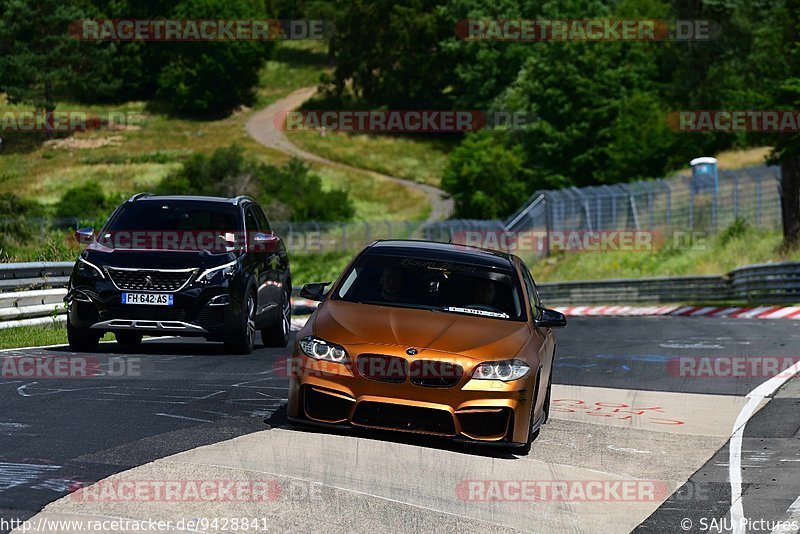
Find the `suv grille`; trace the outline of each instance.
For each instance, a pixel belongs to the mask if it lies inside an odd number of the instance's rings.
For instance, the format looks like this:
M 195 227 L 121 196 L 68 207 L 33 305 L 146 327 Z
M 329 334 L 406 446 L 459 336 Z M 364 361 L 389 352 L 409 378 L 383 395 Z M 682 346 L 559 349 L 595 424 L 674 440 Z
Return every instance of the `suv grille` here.
M 170 271 L 148 270 L 144 269 L 136 270 L 126 270 L 109 267 L 105 267 L 106 271 L 113 282 L 119 289 L 126 290 L 165 291 L 176 291 L 186 284 L 190 278 L 194 273 L 194 269 L 183 270 L 179 271 Z

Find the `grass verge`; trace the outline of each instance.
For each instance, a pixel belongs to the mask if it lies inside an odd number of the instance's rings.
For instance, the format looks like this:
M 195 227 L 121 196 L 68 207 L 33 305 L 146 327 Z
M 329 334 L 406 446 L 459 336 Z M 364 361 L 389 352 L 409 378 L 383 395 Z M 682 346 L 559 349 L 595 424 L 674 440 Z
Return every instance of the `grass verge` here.
M 384 134 L 352 134 L 337 132 L 327 132 L 324 137 L 315 131 L 288 131 L 287 136 L 292 142 L 308 151 L 330 160 L 356 167 L 371 170 L 376 172 L 438 187 L 450 152 L 458 141 L 458 137 L 448 138 L 434 138 L 403 136 Z
M 777 230 L 757 229 L 738 222 L 712 237 L 699 238 L 690 243 L 683 240 L 667 240 L 663 245 L 647 251 L 618 251 L 563 253 L 546 258 L 535 258 L 530 255 L 522 255 L 538 282 L 549 282 L 575 280 L 593 280 L 619 278 L 639 278 L 689 275 L 724 274 L 738 267 L 771 261 L 800 260 L 800 250 L 781 251 L 782 234 Z
M 28 326 L 0 329 L 0 349 L 56 345 L 67 344 L 67 335 L 65 323 L 54 323 L 51 325 Z M 110 341 L 114 339 L 112 334 L 106 334 L 102 340 L 105 341 Z

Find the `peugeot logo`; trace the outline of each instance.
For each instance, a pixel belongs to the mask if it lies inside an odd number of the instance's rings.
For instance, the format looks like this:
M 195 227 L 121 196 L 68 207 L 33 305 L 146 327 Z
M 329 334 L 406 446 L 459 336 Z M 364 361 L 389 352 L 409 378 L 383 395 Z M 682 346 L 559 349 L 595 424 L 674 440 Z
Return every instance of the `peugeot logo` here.
M 409 348 L 406 350 L 406 354 L 412 356 L 416 355 L 418 354 L 418 350 L 414 348 Z
M 147 287 L 153 287 L 153 281 L 151 276 L 150 275 L 146 275 L 144 279 L 144 286 Z

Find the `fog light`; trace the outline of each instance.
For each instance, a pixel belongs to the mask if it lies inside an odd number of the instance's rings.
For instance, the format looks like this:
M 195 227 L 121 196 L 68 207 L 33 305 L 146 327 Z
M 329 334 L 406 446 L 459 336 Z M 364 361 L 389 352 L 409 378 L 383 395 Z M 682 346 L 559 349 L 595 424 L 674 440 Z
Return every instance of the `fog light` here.
M 224 306 L 230 304 L 230 296 L 227 294 L 223 294 L 212 298 L 209 302 L 208 306 Z

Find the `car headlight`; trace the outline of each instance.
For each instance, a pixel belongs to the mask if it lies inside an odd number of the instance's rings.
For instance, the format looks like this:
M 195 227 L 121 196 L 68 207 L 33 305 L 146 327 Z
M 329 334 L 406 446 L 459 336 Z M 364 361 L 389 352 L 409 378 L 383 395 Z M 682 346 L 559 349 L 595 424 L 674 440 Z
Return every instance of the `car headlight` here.
M 225 278 L 230 278 L 235 274 L 238 267 L 238 263 L 235 259 L 234 261 L 215 267 L 207 269 L 200 273 L 196 280 L 198 282 L 208 283 L 218 276 Z
M 345 349 L 339 345 L 311 336 L 306 336 L 299 343 L 301 350 L 308 356 L 315 359 L 329 361 L 339 363 L 344 363 L 347 359 L 347 353 Z
M 105 276 L 100 268 L 96 265 L 88 261 L 81 257 L 79 257 L 76 266 L 76 271 L 82 275 L 87 277 L 104 279 Z
M 526 375 L 530 371 L 530 367 L 522 360 L 513 359 L 509 360 L 505 360 L 481 363 L 474 370 L 472 376 L 474 379 L 487 380 L 499 380 L 505 382 L 519 379 Z

